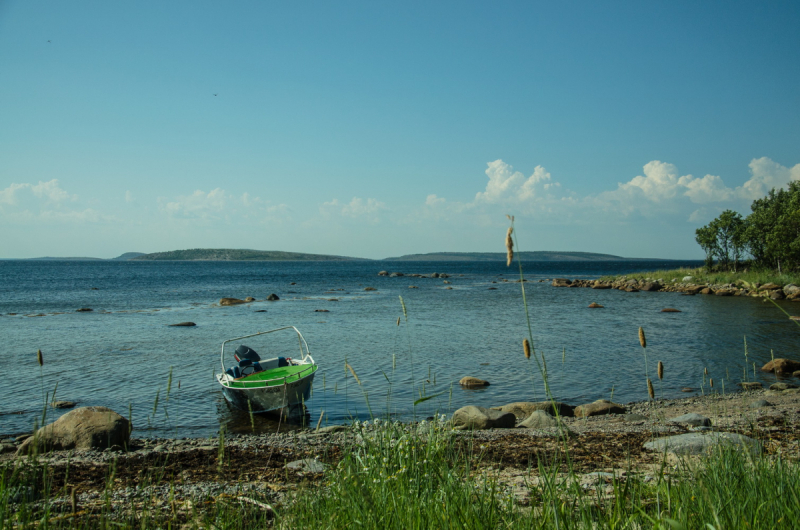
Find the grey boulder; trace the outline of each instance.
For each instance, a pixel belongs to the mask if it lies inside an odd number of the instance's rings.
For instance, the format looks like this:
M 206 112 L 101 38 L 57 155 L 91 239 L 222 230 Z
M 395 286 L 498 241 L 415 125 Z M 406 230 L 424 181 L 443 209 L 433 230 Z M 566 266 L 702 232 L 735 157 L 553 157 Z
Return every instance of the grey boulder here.
M 574 415 L 577 417 L 585 417 L 609 414 L 622 414 L 626 412 L 625 407 L 607 400 L 601 399 L 589 404 L 581 405 L 574 409 Z
M 711 426 L 711 420 L 708 418 L 696 413 L 689 413 L 668 420 L 673 423 L 688 425 L 695 427 L 700 426 Z
M 651 451 L 672 453 L 678 455 L 697 455 L 706 453 L 720 446 L 728 446 L 747 450 L 754 454 L 760 452 L 761 448 L 759 443 L 755 440 L 746 436 L 734 433 L 719 432 L 693 433 L 660 438 L 644 444 L 644 448 Z
M 558 426 L 558 420 L 543 410 L 538 410 L 531 413 L 529 417 L 520 424 L 519 427 L 535 429 L 544 429 Z
M 552 415 L 556 415 L 556 410 L 560 416 L 569 417 L 574 416 L 574 407 L 564 403 L 547 401 L 539 402 L 516 402 L 498 407 L 492 407 L 493 410 L 498 410 L 502 412 L 509 412 L 515 415 L 519 420 L 523 420 L 529 417 L 534 411 L 545 411 Z

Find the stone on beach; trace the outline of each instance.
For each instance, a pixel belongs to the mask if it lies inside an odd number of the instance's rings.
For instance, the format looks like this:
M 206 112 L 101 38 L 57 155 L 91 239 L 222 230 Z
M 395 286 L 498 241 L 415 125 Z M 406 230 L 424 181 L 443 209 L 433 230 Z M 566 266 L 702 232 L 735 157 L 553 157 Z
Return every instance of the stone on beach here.
M 711 426 L 711 420 L 706 417 L 696 413 L 688 413 L 671 419 L 670 418 L 669 422 L 676 423 L 693 426 Z
M 558 426 L 558 420 L 543 410 L 538 410 L 531 413 L 524 421 L 519 424 L 519 427 L 535 429 L 544 429 Z
M 107 407 L 94 406 L 77 408 L 62 416 L 54 422 L 39 429 L 36 434 L 24 441 L 17 451 L 17 455 L 27 454 L 38 446 L 38 452 L 48 452 L 52 450 L 62 450 L 75 449 L 79 450 L 104 449 L 114 446 L 127 447 L 130 438 L 131 426 L 130 421 Z
M 757 441 L 744 435 L 724 432 L 709 432 L 705 433 L 690 433 L 660 438 L 644 444 L 644 448 L 651 451 L 672 453 L 678 455 L 697 455 L 709 452 L 719 446 L 724 445 L 741 449 L 746 449 L 754 454 L 760 452 L 761 448 Z
M 603 308 L 604 306 L 593 302 L 587 307 L 590 308 Z
M 800 370 L 800 362 L 783 358 L 778 358 L 766 363 L 761 369 L 762 371 L 769 372 L 773 372 L 777 374 L 791 374 L 796 371 Z
M 771 282 L 759 286 L 759 290 L 765 291 L 782 289 L 781 288 L 781 286 Z
M 577 417 L 585 417 L 609 414 L 621 414 L 626 412 L 625 407 L 607 400 L 601 399 L 592 403 L 578 406 L 574 410 L 574 415 Z
M 460 385 L 466 387 L 478 387 L 489 386 L 489 382 L 478 378 L 469 376 L 464 376 L 459 382 Z
M 742 387 L 743 391 L 750 391 L 755 390 L 762 389 L 763 386 L 761 382 L 742 382 L 738 384 Z
M 640 290 L 645 291 L 658 291 L 662 289 L 662 285 L 658 282 L 647 282 L 641 286 Z
M 781 391 L 794 388 L 798 388 L 798 386 L 790 383 L 781 382 L 777 382 L 772 384 L 769 388 L 769 390 L 777 391 Z
M 169 327 L 192 327 L 197 325 L 193 322 L 182 322 L 180 323 L 174 324 L 170 324 Z
M 453 428 L 461 430 L 479 430 L 495 428 L 515 428 L 516 418 L 513 414 L 476 406 L 467 406 L 461 408 L 454 412 L 452 419 Z
M 517 419 L 522 420 L 528 417 L 535 411 L 544 411 L 552 415 L 557 413 L 561 416 L 568 417 L 574 416 L 574 407 L 565 403 L 545 401 L 539 402 L 516 402 L 504 405 L 500 407 L 492 407 L 492 410 L 498 410 L 502 412 L 508 412 L 514 414 Z

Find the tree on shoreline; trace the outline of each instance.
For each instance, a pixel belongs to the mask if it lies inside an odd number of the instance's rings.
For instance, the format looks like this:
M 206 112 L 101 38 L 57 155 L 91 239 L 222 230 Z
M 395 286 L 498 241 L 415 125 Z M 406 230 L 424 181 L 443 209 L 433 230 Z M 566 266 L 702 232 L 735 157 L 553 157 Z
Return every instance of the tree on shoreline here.
M 744 218 L 738 213 L 728 209 L 707 225 L 696 230 L 696 241 L 706 253 L 706 266 L 710 271 L 716 258 L 719 269 L 737 271 L 740 259 L 747 254 L 752 258 L 751 264 L 759 268 L 777 270 L 778 272 L 796 270 L 800 267 L 800 182 L 794 181 L 789 183 L 788 189 L 772 189 L 767 196 L 755 200 L 751 205 L 752 214 Z

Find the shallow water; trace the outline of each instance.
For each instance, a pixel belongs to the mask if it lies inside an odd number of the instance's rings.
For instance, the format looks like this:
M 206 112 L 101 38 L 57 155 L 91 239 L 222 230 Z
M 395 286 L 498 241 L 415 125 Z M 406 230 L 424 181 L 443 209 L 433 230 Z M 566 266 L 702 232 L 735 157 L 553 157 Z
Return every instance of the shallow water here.
M 500 281 L 517 277 L 502 263 L 425 262 L 110 262 L 0 261 L 0 370 L 9 375 L 0 393 L 0 435 L 29 431 L 41 414 L 44 395 L 57 387 L 57 399 L 77 401 L 81 406 L 104 405 L 132 418 L 136 436 L 210 436 L 222 426 L 233 432 L 276 429 L 276 421 L 233 411 L 222 397 L 212 376 L 219 368 L 222 340 L 291 324 L 302 330 L 320 367 L 305 421 L 315 424 L 324 410 L 323 424 L 370 416 L 391 414 L 404 419 L 445 413 L 468 404 L 492 406 L 514 401 L 543 399 L 544 389 L 538 366 L 522 356 L 521 339 L 528 334 L 519 283 Z M 682 387 L 702 388 L 704 367 L 715 381 L 715 391 L 730 391 L 743 377 L 770 382 L 772 377 L 757 370 L 772 357 L 796 357 L 800 329 L 771 304 L 756 299 L 554 287 L 536 280 L 555 277 L 590 278 L 633 271 L 672 268 L 680 263 L 640 262 L 548 263 L 526 264 L 526 285 L 536 352 L 544 353 L 553 394 L 560 400 L 574 404 L 610 397 L 619 402 L 646 399 L 645 360 L 636 335 L 639 325 L 647 330 L 649 371 L 658 396 L 678 397 Z M 380 269 L 413 273 L 448 272 L 451 290 L 439 279 L 377 276 Z M 478 390 L 463 390 L 456 383 L 465 374 L 487 379 L 492 385 Z M 260 301 L 240 306 L 217 307 L 219 298 L 253 296 Z M 255 341 L 250 345 L 262 353 L 276 351 L 280 343 Z M 663 385 L 655 378 L 657 361 L 666 364 Z M 345 361 L 353 367 L 363 386 L 345 371 Z M 168 327 L 182 321 L 195 321 L 197 327 Z M 41 371 L 35 360 L 40 347 L 45 363 Z M 415 398 L 441 394 L 414 407 Z M 280 295 L 280 302 L 263 301 L 271 292 Z M 405 300 L 409 320 L 404 319 L 399 297 Z M 682 313 L 660 313 L 665 306 L 680 309 Z M 604 305 L 604 309 L 587 309 L 591 301 Z M 800 304 L 781 303 L 790 313 Z M 66 411 L 48 411 L 48 421 Z M 746 367 L 743 340 L 747 336 L 748 362 Z M 93 308 L 93 312 L 75 313 L 81 307 Z M 173 381 L 167 396 L 170 367 Z

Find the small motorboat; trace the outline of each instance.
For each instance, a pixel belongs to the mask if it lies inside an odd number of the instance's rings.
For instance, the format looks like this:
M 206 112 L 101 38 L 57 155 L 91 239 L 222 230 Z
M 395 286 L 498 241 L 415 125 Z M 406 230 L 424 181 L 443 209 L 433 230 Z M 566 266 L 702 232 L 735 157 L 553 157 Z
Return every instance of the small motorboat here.
M 274 411 L 289 415 L 301 412 L 304 404 L 310 397 L 314 375 L 318 368 L 301 333 L 293 326 L 284 327 L 226 340 L 222 343 L 221 360 L 222 371 L 216 375 L 224 396 L 235 407 L 248 412 L 258 413 Z M 299 345 L 299 357 L 294 358 L 284 355 L 265 359 L 252 348 L 240 343 L 234 350 L 230 344 L 274 332 L 296 332 Z M 228 359 L 226 367 L 226 352 L 230 356 L 232 350 L 232 361 Z

